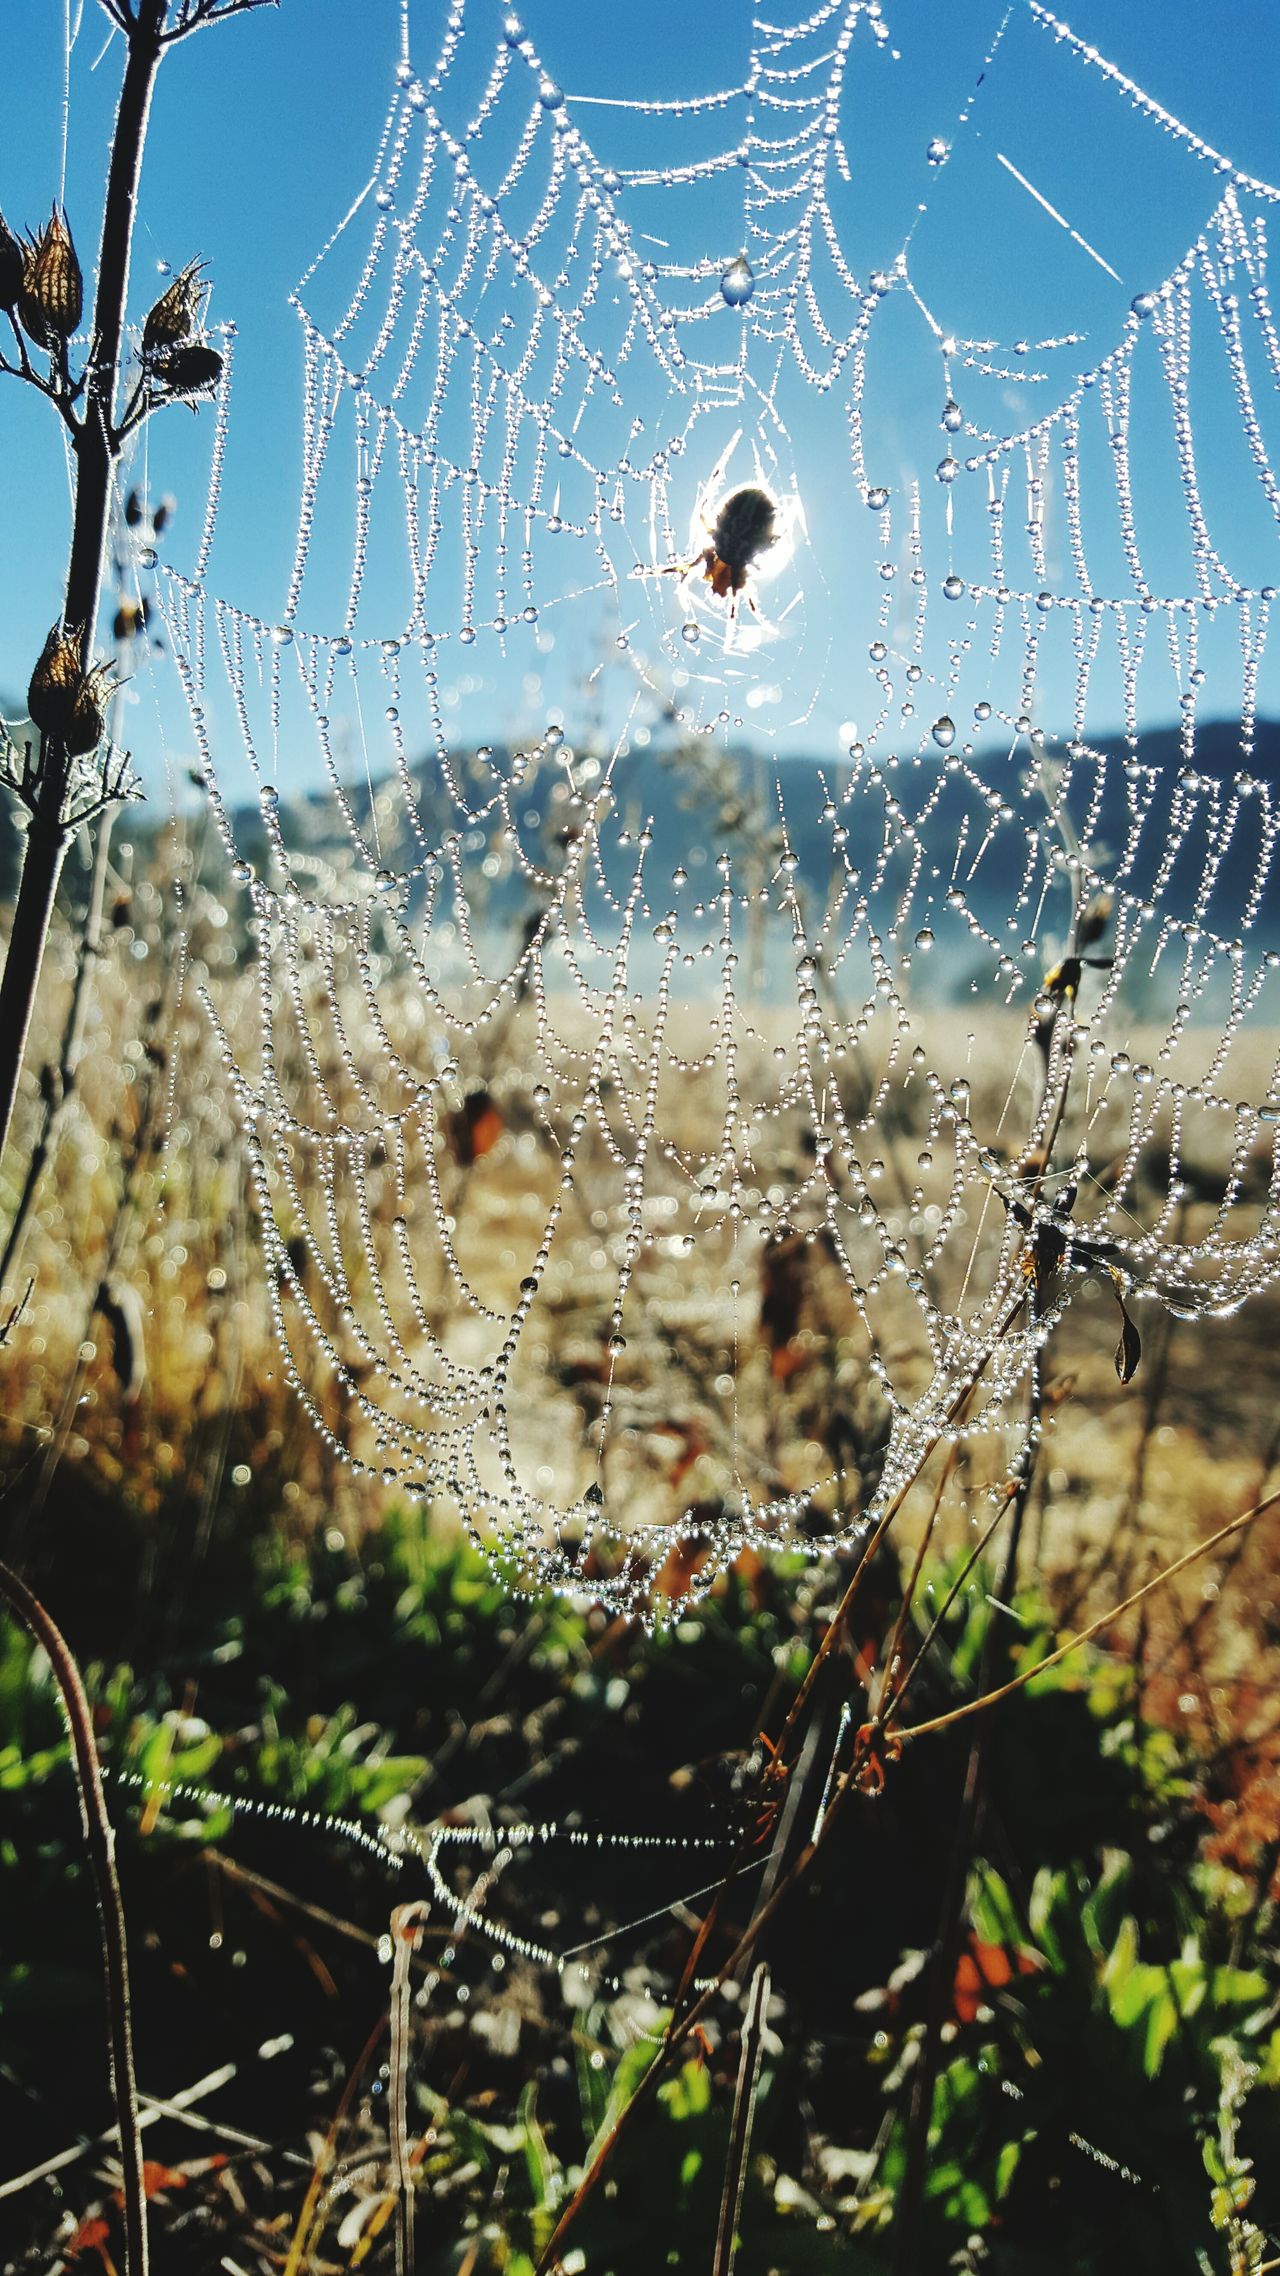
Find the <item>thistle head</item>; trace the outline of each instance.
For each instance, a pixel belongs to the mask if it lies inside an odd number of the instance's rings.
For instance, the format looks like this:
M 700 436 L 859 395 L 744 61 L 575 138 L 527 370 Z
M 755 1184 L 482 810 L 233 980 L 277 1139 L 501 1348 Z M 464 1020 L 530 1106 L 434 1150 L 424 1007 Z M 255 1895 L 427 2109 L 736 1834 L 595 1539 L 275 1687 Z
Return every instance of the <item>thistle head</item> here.
M 106 708 L 115 683 L 111 662 L 100 662 L 85 669 L 80 660 L 80 632 L 55 623 L 49 634 L 28 686 L 28 712 L 33 723 L 42 733 L 56 736 L 69 757 L 84 756 L 95 749 L 105 734 Z
M 150 310 L 144 322 L 141 342 L 143 357 L 151 358 L 189 341 L 198 324 L 209 283 L 202 275 L 204 261 L 194 260 L 186 265 L 171 282 Z
M 83 306 L 82 275 L 65 215 L 55 204 L 49 222 L 25 249 L 22 284 L 17 307 L 23 326 L 37 346 L 52 352 L 70 340 L 80 323 Z
M 152 368 L 156 377 L 173 397 L 189 397 L 212 391 L 217 387 L 223 368 L 223 356 L 203 342 L 189 341 L 152 358 Z

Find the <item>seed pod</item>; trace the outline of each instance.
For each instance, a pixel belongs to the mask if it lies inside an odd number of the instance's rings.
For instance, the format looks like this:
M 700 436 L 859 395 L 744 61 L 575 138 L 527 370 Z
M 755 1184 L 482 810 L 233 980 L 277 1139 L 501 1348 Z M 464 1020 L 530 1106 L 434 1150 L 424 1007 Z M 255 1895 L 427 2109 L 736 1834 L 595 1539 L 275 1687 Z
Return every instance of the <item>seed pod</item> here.
M 102 662 L 85 671 L 80 662 L 78 632 L 55 625 L 51 630 L 28 687 L 28 710 L 32 723 L 44 733 L 57 736 L 68 756 L 83 756 L 95 749 L 105 732 L 105 708 L 112 684 L 112 665 Z
M 82 276 L 65 216 L 55 205 L 49 223 L 27 248 L 19 310 L 22 324 L 37 345 L 51 351 L 70 339 L 79 325 L 83 304 Z
M 33 724 L 44 732 L 62 734 L 73 715 L 83 673 L 80 661 L 78 635 L 56 623 L 51 629 L 30 681 L 28 692 L 28 711 Z
M 62 739 L 68 756 L 83 756 L 96 749 L 105 734 L 107 704 L 115 688 L 112 665 L 107 661 L 94 666 L 83 677 L 70 724 Z
M 201 342 L 192 342 L 176 347 L 156 359 L 153 366 L 156 375 L 174 396 L 188 396 L 208 391 L 216 387 L 221 376 L 223 365 L 222 355 Z
M 22 245 L 9 229 L 0 213 L 0 308 L 11 311 L 16 308 L 22 290 L 25 273 L 25 258 Z
M 197 260 L 187 264 L 168 286 L 145 318 L 142 336 L 143 356 L 150 356 L 188 341 L 195 328 L 207 286 L 201 275 L 204 262 Z

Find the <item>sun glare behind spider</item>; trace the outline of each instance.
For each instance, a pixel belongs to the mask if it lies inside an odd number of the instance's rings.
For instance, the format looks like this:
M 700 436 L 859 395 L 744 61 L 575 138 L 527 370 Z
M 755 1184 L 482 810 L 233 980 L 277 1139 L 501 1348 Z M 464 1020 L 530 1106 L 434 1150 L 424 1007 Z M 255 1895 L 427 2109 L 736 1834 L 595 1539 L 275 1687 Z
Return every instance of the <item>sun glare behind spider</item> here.
M 700 492 L 691 534 L 689 559 L 660 565 L 656 574 L 678 576 L 684 584 L 697 576 L 719 600 L 727 602 L 726 647 L 733 641 L 741 599 L 754 620 L 754 640 L 770 637 L 774 628 L 764 623 L 753 588 L 777 574 L 791 556 L 800 509 L 797 498 L 781 499 L 765 482 L 757 464 L 756 479 L 722 490 L 725 469 L 741 436 L 736 433 Z

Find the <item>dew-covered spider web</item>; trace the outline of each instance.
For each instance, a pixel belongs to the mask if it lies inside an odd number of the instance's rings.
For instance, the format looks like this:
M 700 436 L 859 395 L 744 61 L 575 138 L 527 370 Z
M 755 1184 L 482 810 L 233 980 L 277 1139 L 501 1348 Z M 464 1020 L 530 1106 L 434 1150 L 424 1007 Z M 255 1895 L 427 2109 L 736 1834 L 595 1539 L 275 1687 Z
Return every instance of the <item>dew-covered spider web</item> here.
M 725 11 L 723 84 L 683 87 L 681 52 L 655 42 L 651 84 L 597 96 L 586 15 L 414 4 L 369 184 L 298 285 L 300 479 L 293 563 L 274 595 L 222 589 L 223 527 L 238 514 L 222 404 L 208 518 L 196 562 L 159 570 L 209 799 L 243 896 L 254 1000 L 212 992 L 246 1133 L 284 1364 L 318 1427 L 361 1469 L 422 1500 L 447 1500 L 529 1585 L 589 1586 L 625 1610 L 705 1586 L 750 1542 L 859 1527 L 893 1504 L 938 1441 L 992 1444 L 993 1491 L 1035 1451 L 1037 1357 L 1074 1297 L 1087 1291 L 1128 1375 L 1148 1304 L 1198 1317 L 1232 1311 L 1275 1277 L 1279 910 L 1267 646 L 1276 562 L 1279 345 L 1267 279 L 1276 190 L 1234 168 L 1034 0 L 959 12 L 951 107 L 920 127 L 899 74 L 894 13 L 871 0 Z M 1152 272 L 1117 177 L 1094 193 L 1020 110 L 1030 87 L 1059 122 L 1094 104 L 1133 168 L 1195 217 Z M 726 498 L 759 493 L 764 537 L 733 560 L 738 592 L 715 588 Z

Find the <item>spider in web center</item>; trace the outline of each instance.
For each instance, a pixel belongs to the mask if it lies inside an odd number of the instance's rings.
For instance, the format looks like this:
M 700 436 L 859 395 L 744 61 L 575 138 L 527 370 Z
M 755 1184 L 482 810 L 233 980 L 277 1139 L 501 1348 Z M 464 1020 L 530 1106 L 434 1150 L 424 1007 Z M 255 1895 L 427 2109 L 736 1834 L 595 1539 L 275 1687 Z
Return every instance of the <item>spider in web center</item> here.
M 765 555 L 780 541 L 777 501 L 761 484 L 743 484 L 724 496 L 712 520 L 702 519 L 708 543 L 687 562 L 666 564 L 660 573 L 677 575 L 685 580 L 699 570 L 718 598 L 728 600 L 730 621 L 736 619 L 739 596 L 745 595 L 747 608 L 758 614 L 757 604 L 748 586 Z

